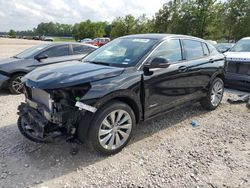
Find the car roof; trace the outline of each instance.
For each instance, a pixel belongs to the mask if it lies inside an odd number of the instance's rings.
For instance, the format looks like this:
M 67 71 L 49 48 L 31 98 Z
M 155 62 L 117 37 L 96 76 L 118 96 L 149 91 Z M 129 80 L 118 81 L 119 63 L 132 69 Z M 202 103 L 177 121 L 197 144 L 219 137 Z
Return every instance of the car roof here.
M 245 39 L 249 40 L 250 38 L 250 37 L 245 37 L 240 40 L 247 40 Z
M 186 35 L 174 34 L 165 34 L 157 33 L 154 33 L 150 34 L 142 34 L 128 35 L 120 38 L 145 38 L 149 39 L 164 40 L 170 38 L 179 38 L 199 40 L 205 42 L 205 40 L 195 37 Z
M 55 46 L 59 45 L 72 44 L 80 45 L 87 46 L 95 48 L 99 48 L 95 46 L 90 44 L 75 42 L 50 42 L 52 43 L 47 43 L 49 47 L 50 46 Z

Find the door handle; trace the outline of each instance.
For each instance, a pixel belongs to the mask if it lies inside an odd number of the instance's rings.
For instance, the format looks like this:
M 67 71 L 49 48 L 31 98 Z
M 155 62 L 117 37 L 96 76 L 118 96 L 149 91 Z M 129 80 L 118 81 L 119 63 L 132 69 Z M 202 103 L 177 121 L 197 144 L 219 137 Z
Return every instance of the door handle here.
M 178 70 L 180 71 L 178 72 L 185 72 L 189 69 L 188 68 L 187 66 L 180 66 Z
M 214 63 L 214 59 L 209 59 L 210 64 L 211 63 Z

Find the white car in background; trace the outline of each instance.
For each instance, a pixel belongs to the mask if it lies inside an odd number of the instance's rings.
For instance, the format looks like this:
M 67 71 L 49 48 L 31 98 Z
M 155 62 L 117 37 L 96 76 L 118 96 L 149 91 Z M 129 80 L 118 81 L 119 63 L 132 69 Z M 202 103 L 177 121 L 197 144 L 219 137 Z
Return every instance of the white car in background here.
M 211 40 L 206 40 L 207 42 L 215 46 L 217 43 L 217 41 Z
M 227 52 L 225 54 L 227 62 L 227 70 L 225 77 L 226 85 L 234 87 L 241 89 L 245 89 L 250 90 L 250 37 L 245 37 L 240 40 Z

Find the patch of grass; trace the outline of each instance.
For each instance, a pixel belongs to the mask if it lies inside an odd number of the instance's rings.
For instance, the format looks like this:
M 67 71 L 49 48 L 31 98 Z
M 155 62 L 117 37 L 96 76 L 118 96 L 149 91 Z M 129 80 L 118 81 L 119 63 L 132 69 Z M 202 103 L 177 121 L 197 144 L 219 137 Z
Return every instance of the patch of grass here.
M 76 42 L 74 38 L 70 38 L 66 37 L 68 38 L 64 37 L 52 37 L 54 38 L 54 42 Z

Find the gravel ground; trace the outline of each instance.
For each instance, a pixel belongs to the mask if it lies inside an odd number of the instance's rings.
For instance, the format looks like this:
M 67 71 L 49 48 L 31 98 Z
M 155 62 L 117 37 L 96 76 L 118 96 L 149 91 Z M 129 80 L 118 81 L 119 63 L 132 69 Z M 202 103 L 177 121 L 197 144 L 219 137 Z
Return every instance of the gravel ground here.
M 128 146 L 119 153 L 113 156 L 105 157 L 98 154 L 85 144 L 76 146 L 68 143 L 61 139 L 52 144 L 35 144 L 26 139 L 18 132 L 16 124 L 17 119 L 16 110 L 19 103 L 25 99 L 22 95 L 12 95 L 5 91 L 0 91 L 0 187 L 4 188 L 15 187 L 35 187 L 52 188 L 90 187 L 209 187 L 213 188 L 226 187 L 250 187 L 250 122 L 249 118 L 250 110 L 243 104 L 231 105 L 226 102 L 227 98 L 236 96 L 232 90 L 225 94 L 222 103 L 219 108 L 211 112 L 205 111 L 197 104 L 173 111 L 165 115 L 139 125 L 135 130 L 133 138 Z M 5 49 L 8 55 L 14 55 L 17 51 L 34 44 L 32 40 L 24 44 L 12 45 L 4 45 L 10 49 Z M 191 120 L 197 120 L 200 124 L 197 128 L 190 125 Z M 0 57 L 6 57 L 6 53 L 2 51 L 1 38 L 0 41 Z M 80 150 L 76 155 L 71 155 L 71 151 L 76 147 Z M 11 49 L 15 45 L 15 50 Z M 15 38 L 10 40 L 14 42 Z
M 0 58 L 7 58 L 11 56 L 15 55 L 19 53 L 25 49 L 26 49 L 37 44 L 46 43 L 42 41 L 30 40 L 20 39 L 16 39 L 0 38 Z

